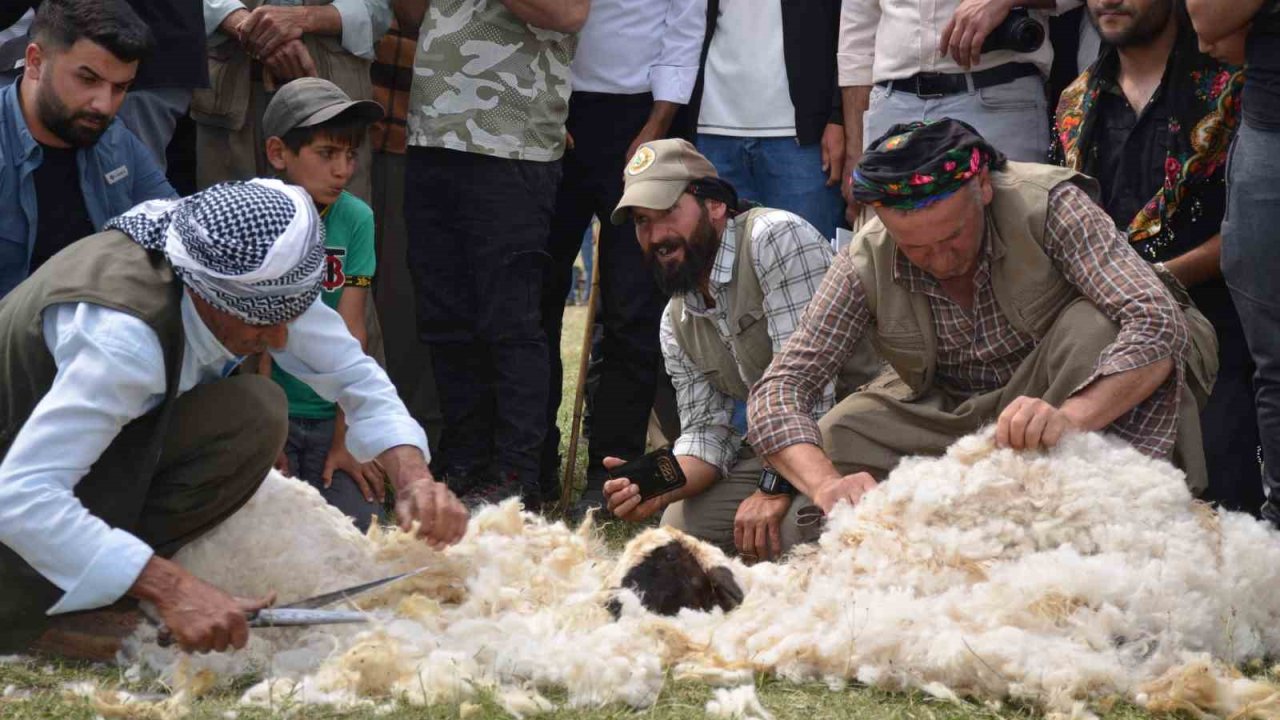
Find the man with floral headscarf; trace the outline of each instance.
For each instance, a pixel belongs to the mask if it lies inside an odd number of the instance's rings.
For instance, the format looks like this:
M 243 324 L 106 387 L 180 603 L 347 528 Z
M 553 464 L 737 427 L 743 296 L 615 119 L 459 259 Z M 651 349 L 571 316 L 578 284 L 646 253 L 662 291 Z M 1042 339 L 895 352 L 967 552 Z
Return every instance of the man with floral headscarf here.
M 948 119 L 928 124 L 897 125 L 872 145 L 853 174 L 856 199 L 878 215 L 836 259 L 801 323 L 752 392 L 748 409 L 751 444 L 785 477 L 826 512 L 840 501 L 856 502 L 905 456 L 941 454 L 955 439 L 995 422 L 998 445 L 1030 450 L 1054 446 L 1068 431 L 1108 431 L 1153 457 L 1170 457 L 1181 463 L 1193 488 L 1204 487 L 1204 465 L 1196 407 L 1216 370 L 1212 328 L 1196 311 L 1183 309 L 1094 199 L 1096 183 L 1067 168 L 1009 162 L 966 123 Z M 898 377 L 849 396 L 817 423 L 808 416 L 809 404 L 865 333 Z
M 182 201 L 150 201 L 108 222 L 105 231 L 79 241 L 54 257 L 0 302 L 0 653 L 37 648 L 99 658 L 112 656 L 117 643 L 101 634 L 105 613 L 51 620 L 47 616 L 101 608 L 127 596 L 152 603 L 180 646 L 193 652 L 243 646 L 247 638 L 246 613 L 272 600 L 235 598 L 193 576 L 166 558 L 229 516 L 252 496 L 277 456 L 286 435 L 286 402 L 280 389 L 266 377 L 229 374 L 246 355 L 270 350 L 277 363 L 346 410 L 348 448 L 360 461 L 378 460 L 397 490 L 397 516 L 402 528 L 413 526 L 436 548 L 460 540 L 468 518 L 460 503 L 428 473 L 426 436 L 408 414 L 382 370 L 362 352 L 338 315 L 318 299 L 324 261 L 323 226 L 307 192 L 274 180 L 222 184 Z M 77 623 L 91 634 L 73 632 Z

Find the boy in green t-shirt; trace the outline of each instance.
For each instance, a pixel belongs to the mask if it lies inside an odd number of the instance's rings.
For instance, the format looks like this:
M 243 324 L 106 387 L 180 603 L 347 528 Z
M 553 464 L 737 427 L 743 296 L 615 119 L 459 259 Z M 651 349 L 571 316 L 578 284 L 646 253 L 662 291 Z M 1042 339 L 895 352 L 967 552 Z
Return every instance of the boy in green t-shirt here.
M 282 180 L 304 188 L 316 203 L 324 222 L 326 257 L 321 293 L 322 301 L 341 315 L 352 335 L 366 347 L 365 311 L 375 270 L 374 219 L 369 205 L 343 190 L 354 174 L 357 150 L 368 125 L 382 118 L 383 108 L 373 101 L 354 101 L 330 81 L 303 77 L 280 87 L 266 108 L 262 124 L 267 159 Z M 285 391 L 289 405 L 289 434 L 277 467 L 314 485 L 329 502 L 353 519 L 363 532 L 374 517 L 385 520 L 385 481 L 376 463 L 358 463 L 345 446 L 346 425 L 341 408 L 316 394 L 309 386 L 279 368 L 264 353 L 258 371 L 269 374 Z

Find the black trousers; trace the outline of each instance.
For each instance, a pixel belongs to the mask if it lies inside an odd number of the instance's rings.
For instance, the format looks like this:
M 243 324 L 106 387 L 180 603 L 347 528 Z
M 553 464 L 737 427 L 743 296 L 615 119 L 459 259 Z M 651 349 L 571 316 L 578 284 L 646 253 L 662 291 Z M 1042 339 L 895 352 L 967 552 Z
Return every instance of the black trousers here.
M 1256 368 L 1245 339 L 1244 331 L 1229 291 L 1222 283 L 1191 289 L 1191 294 L 1197 306 L 1211 322 L 1218 334 L 1220 368 L 1213 390 L 1200 416 L 1209 484 L 1203 499 L 1216 503 L 1225 508 L 1258 516 L 1265 501 L 1258 455 L 1260 442 L 1253 379 Z
M 408 261 L 415 289 L 418 334 L 429 347 L 444 423 L 437 455 L 437 469 L 481 471 L 488 467 L 518 475 L 526 491 L 536 490 L 540 452 L 545 434 L 548 365 L 546 336 L 541 324 L 540 302 L 547 255 L 547 235 L 560 174 L 560 163 L 511 160 L 445 149 L 410 147 L 407 154 L 404 212 L 408 235 Z
M 631 458 L 643 453 L 648 419 L 661 366 L 661 355 L 658 341 L 659 319 L 667 300 L 659 291 L 644 263 L 632 223 L 614 227 L 608 219 L 621 197 L 627 150 L 649 116 L 653 101 L 649 94 L 623 95 L 576 92 L 571 95 L 567 126 L 576 144 L 564 157 L 564 176 L 559 188 L 550 236 L 551 261 L 543 293 L 543 322 L 548 342 L 550 368 L 542 480 L 544 494 L 556 493 L 559 443 L 556 416 L 563 389 L 560 343 L 564 305 L 583 232 L 594 216 L 602 220 L 599 249 L 600 301 L 598 320 L 604 327 L 599 349 L 598 383 L 593 392 L 587 486 L 598 489 L 604 482 L 603 457 Z
M 287 403 L 283 391 L 267 377 L 244 374 L 194 388 L 176 399 L 165 431 L 161 455 L 148 463 L 144 450 L 158 431 L 159 410 L 127 424 L 75 488 L 75 495 L 89 512 L 116 528 L 128 531 L 152 547 L 161 557 L 168 557 L 233 514 L 252 496 L 270 470 L 285 441 L 287 430 Z M 0 653 L 21 652 L 49 626 L 47 611 L 63 593 L 9 548 L 0 544 Z

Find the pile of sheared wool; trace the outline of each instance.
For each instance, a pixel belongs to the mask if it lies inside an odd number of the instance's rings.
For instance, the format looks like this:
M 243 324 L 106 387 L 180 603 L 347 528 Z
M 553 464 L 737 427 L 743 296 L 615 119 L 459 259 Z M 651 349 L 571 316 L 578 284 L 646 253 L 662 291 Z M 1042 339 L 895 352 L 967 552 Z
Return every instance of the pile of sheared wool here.
M 1100 435 L 1076 435 L 1048 454 L 995 450 L 988 434 L 962 439 L 943 458 L 906 460 L 856 508 L 836 511 L 817 545 L 802 549 L 784 563 L 747 566 L 668 528 L 644 532 L 618 557 L 586 526 L 576 531 L 521 512 L 513 500 L 477 513 L 463 542 L 441 554 L 397 531 L 358 535 L 308 487 L 273 474 L 242 512 L 179 555 L 178 560 L 210 582 L 247 595 L 275 588 L 284 602 L 422 565 L 431 569 L 364 603 L 375 621 L 368 627 L 255 631 L 249 648 L 234 655 L 190 658 L 180 676 L 230 675 L 253 667 L 266 678 L 243 695 L 248 704 L 463 703 L 484 689 L 516 716 L 538 713 L 551 706 L 539 690 L 562 687 L 573 707 L 620 702 L 641 708 L 655 702 L 668 670 L 730 688 L 747 684 L 755 671 L 796 681 L 823 680 L 836 691 L 850 680 L 890 689 L 919 689 L 940 697 L 1023 701 L 1077 716 L 1122 698 L 1158 710 L 1182 708 L 1221 716 L 1280 717 L 1279 688 L 1237 676 L 1228 668 L 1280 652 L 1280 536 L 1245 515 L 1217 514 L 1191 499 L 1179 471 Z M 624 573 L 650 550 L 670 542 L 684 543 L 705 567 L 728 567 L 745 596 L 739 608 L 664 617 L 647 612 L 633 591 L 615 591 Z M 176 667 L 173 652 L 149 644 L 144 630 L 134 651 L 151 668 Z M 751 699 L 724 692 L 707 707 L 716 713 L 747 714 Z M 616 621 L 604 607 L 616 595 L 622 611 Z

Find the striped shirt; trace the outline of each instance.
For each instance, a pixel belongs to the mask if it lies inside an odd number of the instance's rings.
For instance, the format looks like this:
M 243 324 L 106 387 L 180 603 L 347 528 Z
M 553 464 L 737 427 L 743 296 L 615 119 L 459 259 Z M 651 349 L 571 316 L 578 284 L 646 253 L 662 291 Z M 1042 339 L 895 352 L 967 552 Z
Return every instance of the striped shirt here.
M 1107 429 L 1150 456 L 1167 457 L 1176 439 L 1178 391 L 1190 337 L 1180 309 L 1148 265 L 1135 252 L 1104 210 L 1075 185 L 1063 184 L 1051 191 L 1043 250 L 1066 280 L 1120 327 L 1118 337 L 1097 359 L 1093 373 L 1077 392 L 1099 378 L 1137 369 L 1168 358 L 1176 358 L 1175 371 L 1150 397 L 1113 422 Z M 873 320 L 863 288 L 847 251 L 837 258 L 800 326 L 752 393 L 749 416 L 753 419 L 749 439 L 760 454 L 771 454 L 795 444 L 807 443 L 822 446 L 821 434 L 803 400 L 835 374 Z M 1000 310 L 991 287 L 989 254 L 981 258 L 975 277 L 976 299 L 971 311 L 964 310 L 942 292 L 936 281 L 898 255 L 895 276 L 907 289 L 927 295 L 938 344 L 936 382 L 940 387 L 968 396 L 1003 388 L 1035 347 L 1035 339 L 1016 330 Z
M 752 264 L 764 294 L 763 304 L 773 352 L 777 354 L 799 324 L 800 318 L 816 292 L 834 257 L 830 244 L 816 228 L 792 213 L 776 210 L 758 216 L 752 227 Z M 682 433 L 673 447 L 675 454 L 693 456 L 719 468 L 723 477 L 729 473 L 744 439 L 734 420 L 735 412 L 744 417 L 745 407 L 714 387 L 677 341 L 669 306 L 662 316 L 660 338 L 665 364 L 676 391 Z M 700 293 L 684 293 L 685 313 L 712 319 L 723 342 L 733 352 L 729 307 L 737 250 L 736 232 L 745 216 L 738 216 L 727 225 L 710 276 L 709 291 L 715 306 L 708 308 Z M 834 405 L 834 385 L 827 381 L 811 413 L 818 418 Z

